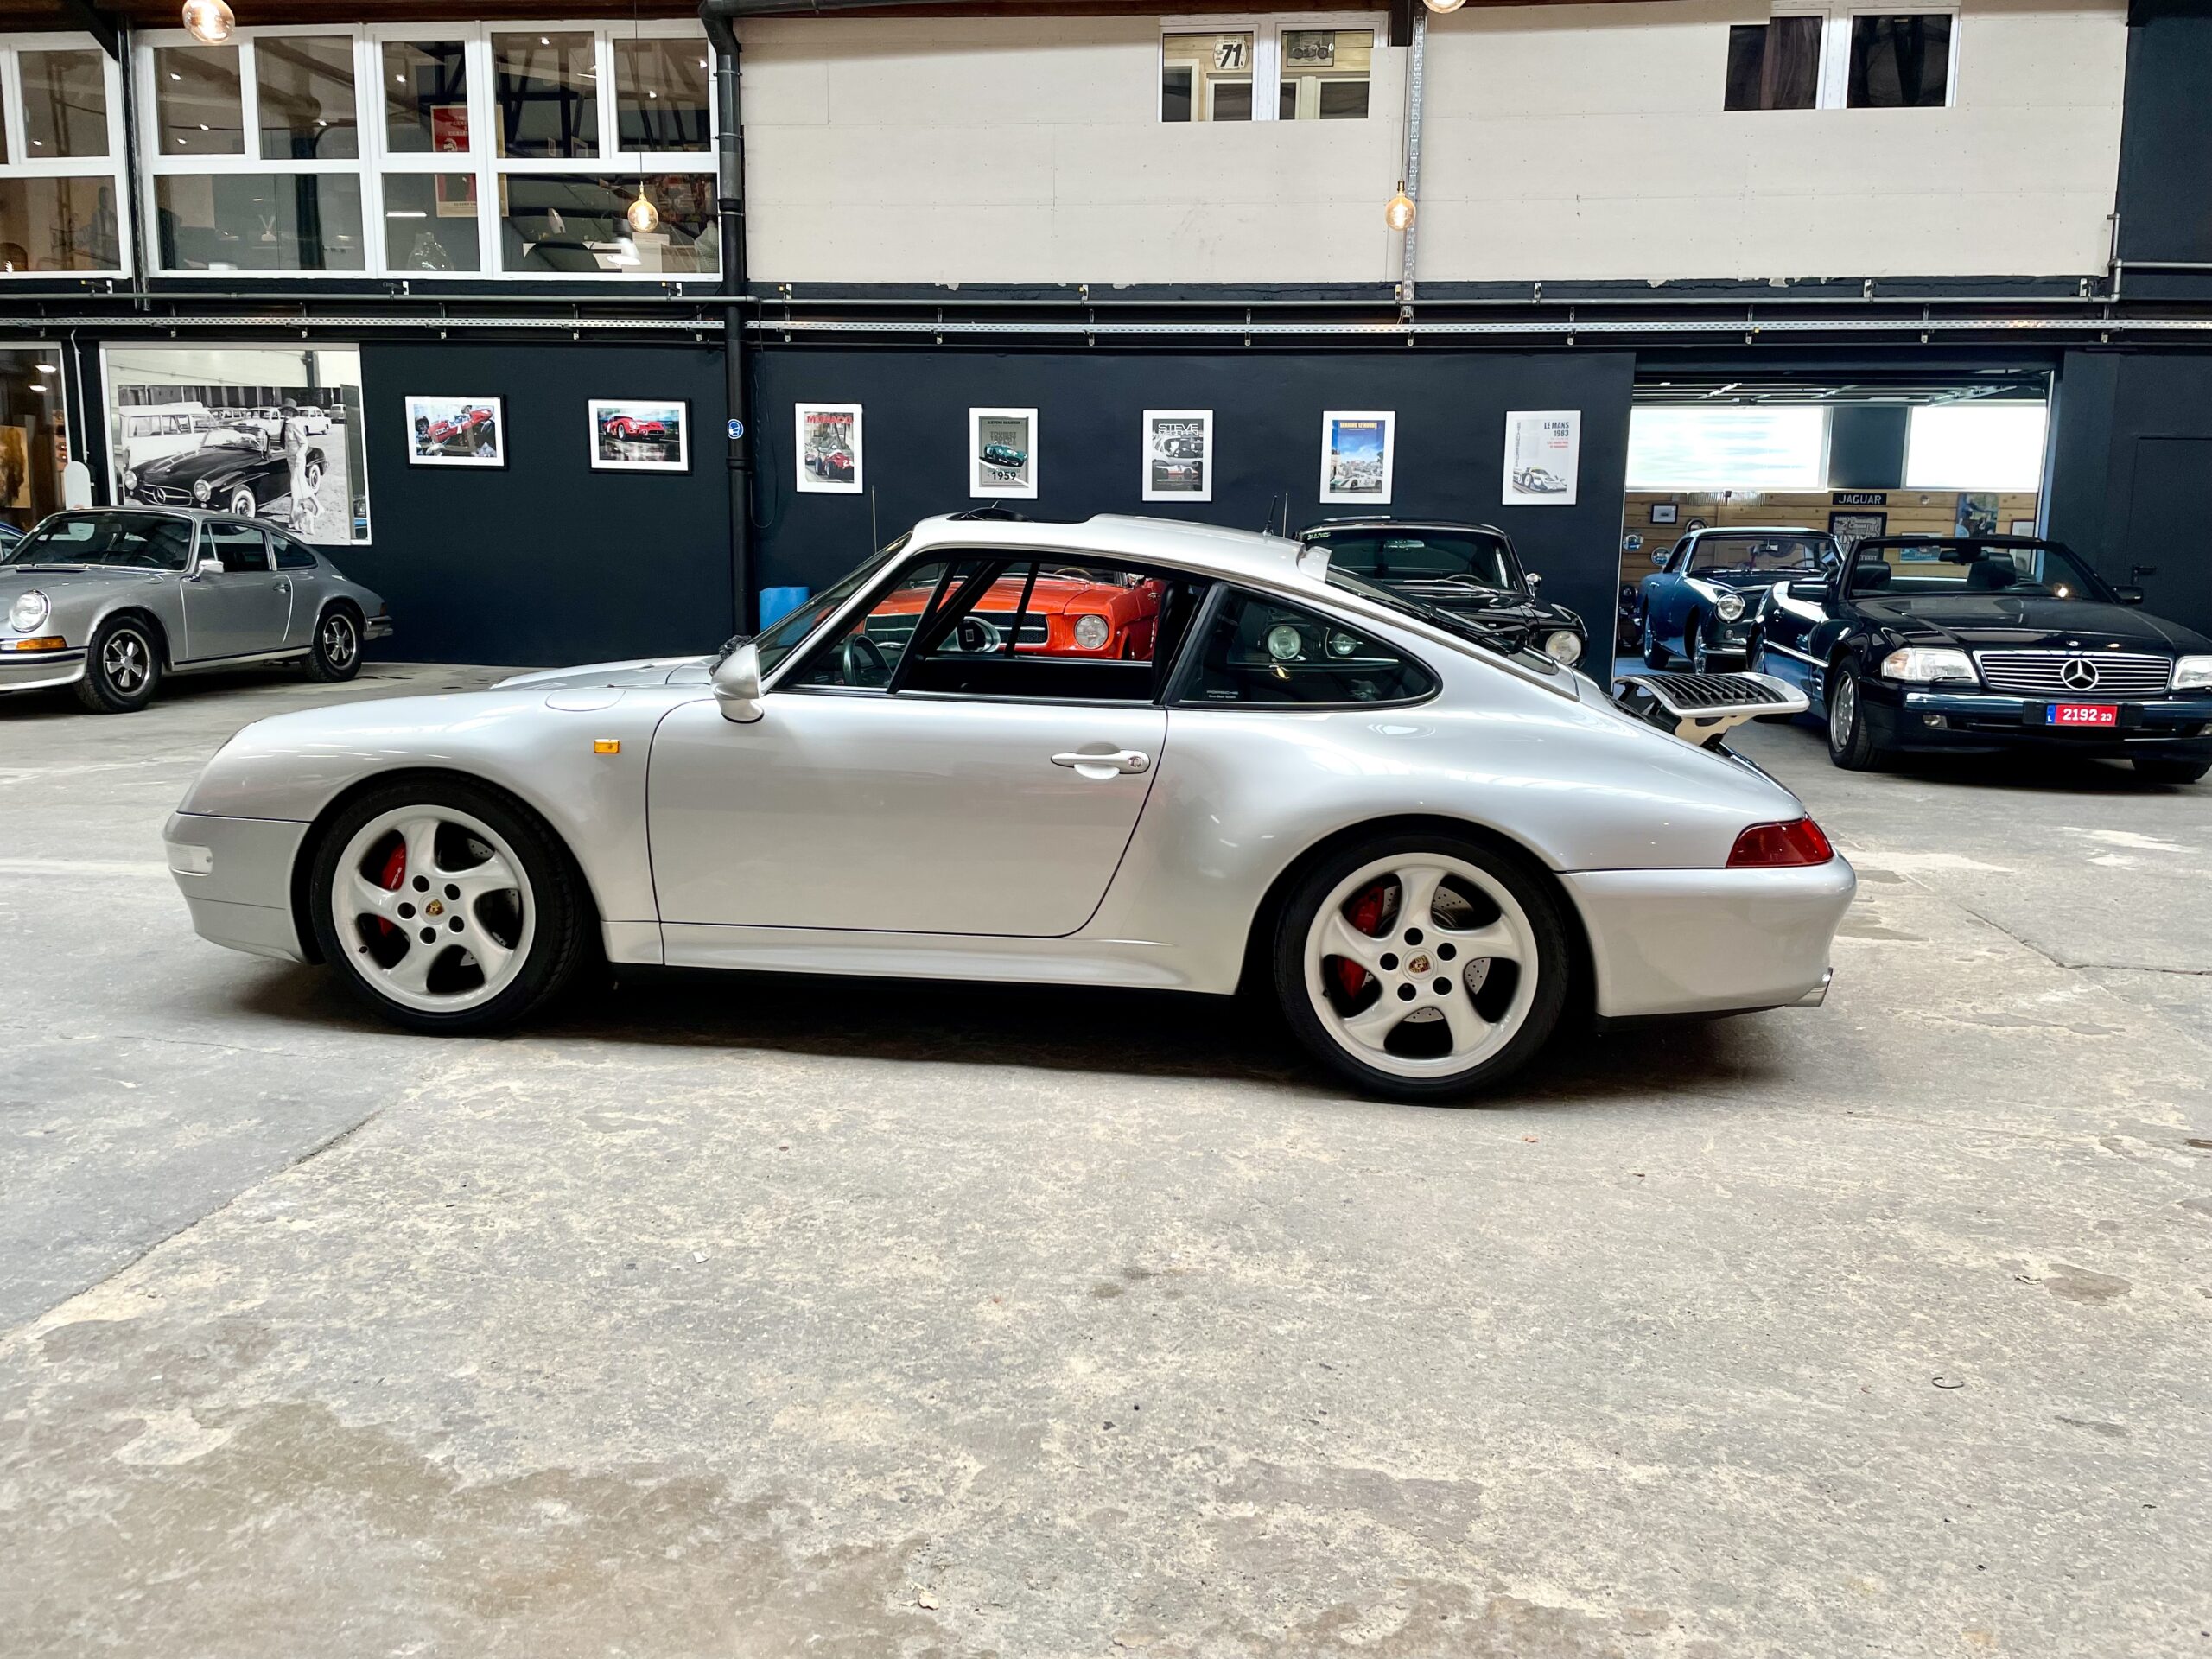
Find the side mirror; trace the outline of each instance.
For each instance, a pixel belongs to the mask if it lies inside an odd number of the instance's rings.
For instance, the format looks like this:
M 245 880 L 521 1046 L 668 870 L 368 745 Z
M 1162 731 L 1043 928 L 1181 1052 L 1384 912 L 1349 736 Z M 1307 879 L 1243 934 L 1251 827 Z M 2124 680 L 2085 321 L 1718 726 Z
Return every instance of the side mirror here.
M 2113 591 L 2120 602 L 2126 606 L 2142 606 L 2145 601 L 2145 594 L 2141 587 L 2131 585 L 2117 586 Z
M 736 723 L 750 723 L 762 717 L 760 672 L 757 645 L 748 643 L 731 651 L 712 673 L 712 685 L 724 718 Z
M 1802 578 L 1789 581 L 1785 586 L 1789 596 L 1803 601 L 1824 604 L 1830 601 L 1832 591 L 1831 584 L 1827 580 L 1816 578 L 1806 579 Z
M 1525 580 L 1528 590 L 1532 597 L 1540 594 L 1543 584 L 1543 578 L 1540 574 L 1534 572 L 1526 572 Z
M 219 575 L 225 573 L 226 566 L 220 559 L 203 558 L 199 564 L 198 572 L 200 575 Z

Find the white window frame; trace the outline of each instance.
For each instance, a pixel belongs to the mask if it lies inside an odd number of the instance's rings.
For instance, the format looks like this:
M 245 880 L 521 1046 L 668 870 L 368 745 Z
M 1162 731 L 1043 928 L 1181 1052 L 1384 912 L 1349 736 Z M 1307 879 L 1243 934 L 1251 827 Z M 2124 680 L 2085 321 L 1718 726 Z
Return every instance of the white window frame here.
M 81 177 L 102 179 L 110 183 L 118 221 L 118 264 L 111 268 L 0 272 L 0 282 L 29 279 L 45 282 L 96 279 L 129 275 L 132 268 L 134 229 L 128 188 L 121 68 L 90 34 L 57 33 L 0 34 L 0 107 L 4 107 L 6 152 L 10 159 L 0 166 L 0 178 Z M 51 51 L 92 51 L 101 61 L 105 79 L 108 152 L 105 157 L 32 157 L 29 153 L 21 72 L 21 57 Z
M 1280 120 L 1281 37 L 1285 31 L 1364 29 L 1370 31 L 1375 53 L 1389 49 L 1388 14 L 1367 10 L 1315 13 L 1213 14 L 1163 18 L 1154 72 L 1155 119 L 1165 125 L 1166 43 L 1169 35 L 1234 33 L 1253 35 L 1253 123 Z M 1368 119 L 1375 118 L 1373 95 L 1376 67 L 1371 58 L 1368 79 L 1370 93 Z M 1213 125 L 1210 118 L 1173 124 Z
M 707 146 L 702 149 L 618 151 L 619 121 L 613 71 L 616 44 L 631 40 L 676 39 L 696 42 L 711 73 L 711 48 L 702 27 L 683 18 L 615 22 L 602 18 L 453 22 L 435 20 L 356 25 L 281 25 L 237 29 L 247 153 L 200 157 L 160 156 L 154 48 L 195 44 L 182 29 L 150 31 L 140 37 L 142 168 L 149 213 L 156 212 L 156 179 L 174 175 L 301 173 L 349 173 L 360 179 L 365 264 L 361 270 L 312 270 L 205 271 L 161 265 L 158 241 L 152 250 L 155 274 L 165 277 L 272 282 L 396 279 L 448 282 L 717 283 L 719 272 L 613 271 L 512 272 L 504 270 L 500 180 L 509 175 L 594 175 L 612 177 L 686 172 L 710 177 L 715 172 L 720 114 L 709 92 Z M 492 36 L 506 34 L 589 34 L 594 37 L 594 73 L 604 93 L 596 99 L 599 154 L 590 157 L 506 157 L 498 155 Z M 322 161 L 258 158 L 257 72 L 251 44 L 261 37 L 343 36 L 353 41 L 358 158 Z M 464 47 L 470 145 L 467 152 L 388 151 L 381 75 L 386 42 L 458 42 Z M 394 267 L 386 244 L 383 178 L 387 173 L 472 175 L 477 182 L 478 270 L 433 273 Z
M 1800 0 L 1777 0 L 1770 16 L 1817 16 L 1822 19 L 1815 110 L 1848 110 L 1850 45 L 1854 19 L 1863 16 L 1876 16 L 1940 15 L 1951 18 L 1951 32 L 1943 108 L 1956 107 L 1963 19 L 1959 3 L 1914 3 L 1904 7 L 1863 4 L 1825 5 L 1803 3 Z

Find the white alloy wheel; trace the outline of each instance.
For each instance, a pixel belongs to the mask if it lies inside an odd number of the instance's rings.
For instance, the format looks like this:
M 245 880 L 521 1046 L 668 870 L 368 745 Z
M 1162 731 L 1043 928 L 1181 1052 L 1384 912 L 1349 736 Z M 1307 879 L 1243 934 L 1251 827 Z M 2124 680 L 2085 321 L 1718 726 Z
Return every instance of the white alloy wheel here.
M 489 1002 L 513 982 L 529 956 L 537 921 L 537 905 L 524 863 L 504 838 L 480 818 L 451 806 L 425 803 L 383 811 L 356 830 L 339 856 L 328 893 L 336 937 L 353 953 L 352 966 L 372 988 L 397 1005 L 426 1013 L 461 1013 Z
M 1503 1052 L 1526 1021 L 1537 996 L 1542 966 L 1535 931 L 1521 904 L 1500 880 L 1473 863 L 1441 853 L 1419 852 L 1382 857 L 1351 873 L 1332 889 L 1309 927 L 1304 952 L 1306 991 L 1323 1030 L 1352 1058 L 1376 1070 L 1405 1078 L 1440 1078 L 1465 1072 Z

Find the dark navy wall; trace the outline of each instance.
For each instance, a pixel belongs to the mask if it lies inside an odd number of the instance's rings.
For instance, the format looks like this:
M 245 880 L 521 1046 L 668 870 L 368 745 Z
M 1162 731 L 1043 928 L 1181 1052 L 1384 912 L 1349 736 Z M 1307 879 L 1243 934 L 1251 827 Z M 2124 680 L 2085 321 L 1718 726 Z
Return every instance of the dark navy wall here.
M 2120 217 L 2119 253 L 2123 261 L 2212 262 L 2212 0 L 2134 0 L 2130 7 L 2124 115 L 2117 202 Z
M 1398 416 L 1391 513 L 1476 519 L 1503 527 L 1554 597 L 1580 610 L 1602 640 L 1614 607 L 1634 359 L 1629 353 L 1451 353 L 1430 351 L 1296 354 L 834 351 L 769 349 L 757 359 L 754 424 L 759 484 L 758 582 L 821 588 L 918 517 L 969 507 L 967 444 L 970 406 L 1037 407 L 1039 498 L 1007 504 L 1037 518 L 1080 518 L 1099 512 L 1147 513 L 1255 530 L 1287 512 L 1290 529 L 1355 510 L 1319 501 L 1321 421 L 1325 410 L 1395 410 Z M 1582 410 L 1580 490 L 1573 507 L 1503 507 L 1504 418 L 1509 410 Z M 1192 408 L 1214 410 L 1215 479 L 1210 504 L 1143 502 L 1142 410 Z M 801 494 L 795 490 L 793 407 L 800 399 L 862 404 L 866 496 Z

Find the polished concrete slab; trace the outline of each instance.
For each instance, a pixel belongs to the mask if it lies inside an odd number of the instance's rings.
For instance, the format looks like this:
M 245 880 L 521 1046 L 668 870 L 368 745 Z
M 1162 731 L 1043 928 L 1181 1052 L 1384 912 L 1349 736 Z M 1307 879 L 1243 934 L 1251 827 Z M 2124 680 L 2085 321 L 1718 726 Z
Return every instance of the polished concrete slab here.
M 156 833 L 198 762 L 243 721 L 323 700 L 481 683 L 471 670 L 388 669 L 336 692 L 277 677 L 183 683 L 148 714 L 96 721 L 57 704 L 0 706 L 0 1624 L 10 1655 L 1340 1654 L 1570 1656 L 2203 1653 L 2212 1639 L 2212 787 L 2145 788 L 2121 770 L 1957 761 L 1868 778 L 1832 772 L 1813 732 L 1758 727 L 1745 747 L 1802 793 L 1863 874 L 1827 1008 L 1585 1039 L 1476 1109 L 1414 1109 L 1344 1098 L 1243 1007 L 1165 997 L 740 977 L 626 976 L 543 1027 L 502 1039 L 422 1040 L 366 1021 L 321 973 L 230 955 L 191 937 Z

